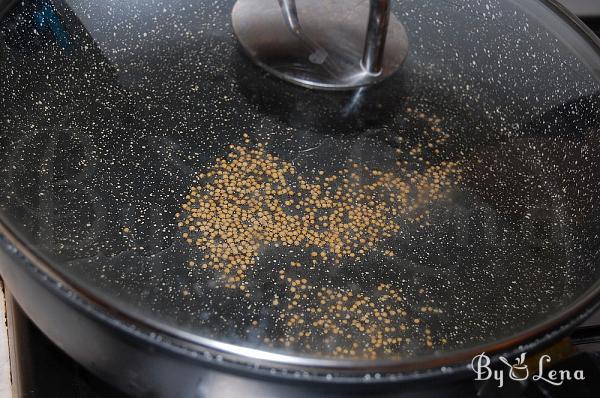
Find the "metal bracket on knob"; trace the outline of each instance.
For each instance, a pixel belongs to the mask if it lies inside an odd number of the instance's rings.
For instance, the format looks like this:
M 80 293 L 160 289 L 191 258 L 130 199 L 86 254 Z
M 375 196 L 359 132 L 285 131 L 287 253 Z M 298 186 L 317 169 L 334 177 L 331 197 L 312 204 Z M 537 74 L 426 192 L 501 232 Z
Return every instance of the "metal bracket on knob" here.
M 335 90 L 351 89 L 376 83 L 390 76 L 400 68 L 408 52 L 408 40 L 404 27 L 391 13 L 389 0 L 297 0 L 238 0 L 232 11 L 233 29 L 241 45 L 253 61 L 271 73 L 290 82 L 311 88 Z

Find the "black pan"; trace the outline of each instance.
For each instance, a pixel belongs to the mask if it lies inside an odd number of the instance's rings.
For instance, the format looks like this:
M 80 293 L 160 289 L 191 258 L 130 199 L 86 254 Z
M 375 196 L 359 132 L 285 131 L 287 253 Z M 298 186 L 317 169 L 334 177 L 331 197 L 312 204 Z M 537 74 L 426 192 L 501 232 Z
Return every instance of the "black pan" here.
M 233 2 L 176 1 L 147 3 L 36 0 L 3 6 L 0 22 L 0 214 L 3 252 L 2 277 L 26 313 L 67 353 L 109 381 L 134 394 L 152 396 L 229 396 L 243 390 L 275 396 L 323 391 L 366 393 L 394 391 L 401 382 L 419 390 L 421 379 L 467 373 L 471 358 L 484 351 L 494 356 L 537 350 L 564 335 L 594 309 L 600 286 L 600 168 L 600 55 L 598 43 L 572 16 L 547 1 L 495 2 L 487 6 L 444 2 L 402 1 L 393 7 L 409 33 L 410 54 L 401 71 L 378 86 L 335 94 L 298 88 L 265 74 L 241 54 L 228 22 Z M 285 181 L 259 172 L 267 163 L 282 173 Z M 228 176 L 251 183 L 241 192 L 231 187 Z M 226 199 L 214 187 L 231 188 Z M 292 223 L 313 214 L 317 221 Z M 269 196 L 266 185 L 281 191 Z

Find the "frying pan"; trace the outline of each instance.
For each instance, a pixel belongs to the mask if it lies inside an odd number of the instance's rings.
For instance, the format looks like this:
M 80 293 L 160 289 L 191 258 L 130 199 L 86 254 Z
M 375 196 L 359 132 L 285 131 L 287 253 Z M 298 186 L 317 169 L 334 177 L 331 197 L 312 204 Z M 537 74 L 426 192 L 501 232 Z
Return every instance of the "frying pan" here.
M 2 278 L 26 314 L 64 351 L 103 378 L 135 396 L 231 396 L 241 393 L 268 396 L 376 394 L 395 396 L 424 389 L 423 380 L 473 377 L 468 364 L 481 351 L 493 357 L 536 351 L 561 338 L 595 309 L 600 287 L 600 169 L 600 56 L 598 40 L 575 18 L 551 1 L 497 1 L 472 4 L 437 1 L 403 1 L 393 5 L 409 36 L 410 52 L 401 70 L 381 84 L 348 92 L 316 92 L 280 81 L 253 65 L 239 49 L 228 20 L 234 2 L 142 2 L 38 0 L 0 6 L 0 138 Z M 251 196 L 268 220 L 271 203 L 290 219 L 314 216 L 319 220 L 284 229 L 281 222 L 258 221 L 227 229 L 234 246 L 251 236 L 247 268 L 236 265 L 241 257 L 215 258 L 222 238 L 200 231 L 234 223 L 245 207 L 230 215 L 214 187 L 224 187 L 232 201 L 250 199 L 230 186 L 225 174 L 240 181 L 258 181 Z M 268 174 L 253 174 L 267 163 L 283 175 L 286 187 L 308 200 L 266 196 L 266 187 L 284 183 Z M 331 214 L 341 202 L 348 204 L 333 228 Z M 297 238 L 287 242 L 277 234 L 283 229 Z M 218 203 L 212 213 L 202 210 L 203 203 Z M 232 282 L 224 267 L 240 276 Z M 346 248 L 338 257 L 335 245 Z

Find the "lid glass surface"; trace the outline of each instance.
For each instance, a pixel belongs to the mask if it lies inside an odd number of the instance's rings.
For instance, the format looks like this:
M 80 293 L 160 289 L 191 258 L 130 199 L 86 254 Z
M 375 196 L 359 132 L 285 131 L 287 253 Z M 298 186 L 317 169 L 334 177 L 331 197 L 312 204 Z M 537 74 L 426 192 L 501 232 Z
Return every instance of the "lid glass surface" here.
M 253 64 L 239 47 L 230 22 L 234 1 L 197 1 L 39 0 L 12 5 L 0 18 L 0 206 L 3 222 L 79 288 L 104 299 L 125 313 L 202 338 L 270 352 L 313 358 L 350 360 L 404 360 L 444 354 L 505 339 L 556 316 L 589 290 L 599 276 L 599 185 L 600 56 L 594 43 L 549 3 L 538 1 L 393 1 L 392 11 L 408 35 L 408 55 L 399 71 L 378 85 L 346 92 L 310 90 L 279 80 Z

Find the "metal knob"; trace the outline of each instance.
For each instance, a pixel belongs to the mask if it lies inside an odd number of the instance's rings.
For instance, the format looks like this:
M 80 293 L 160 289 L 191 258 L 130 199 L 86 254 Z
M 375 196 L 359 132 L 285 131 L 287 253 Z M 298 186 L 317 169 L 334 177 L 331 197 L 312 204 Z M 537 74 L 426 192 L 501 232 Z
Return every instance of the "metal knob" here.
M 375 84 L 395 73 L 401 66 L 408 53 L 408 41 L 405 29 L 391 12 L 391 0 L 238 0 L 232 11 L 233 29 L 242 47 L 253 61 L 271 73 L 290 82 L 311 88 L 338 90 L 350 89 Z

